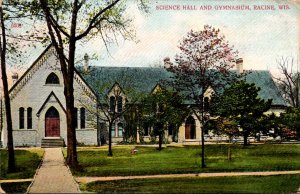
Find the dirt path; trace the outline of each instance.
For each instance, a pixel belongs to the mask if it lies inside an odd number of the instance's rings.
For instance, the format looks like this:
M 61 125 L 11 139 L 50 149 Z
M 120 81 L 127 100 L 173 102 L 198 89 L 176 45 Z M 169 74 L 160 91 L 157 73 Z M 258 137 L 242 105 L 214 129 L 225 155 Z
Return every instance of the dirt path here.
M 256 172 L 232 172 L 212 173 L 203 173 L 183 174 L 175 174 L 155 175 L 135 176 L 125 176 L 105 177 L 75 177 L 75 180 L 80 183 L 87 183 L 97 181 L 107 181 L 118 180 L 133 179 L 137 179 L 158 178 L 173 178 L 194 177 L 217 177 L 238 176 L 269 176 L 274 175 L 295 174 L 300 174 L 300 170 L 298 171 L 276 171 Z
M 65 164 L 61 149 L 62 148 L 46 148 L 41 167 L 37 170 L 36 174 L 32 183 L 28 189 L 28 193 L 80 193 L 79 187 L 72 176 L 71 172 Z

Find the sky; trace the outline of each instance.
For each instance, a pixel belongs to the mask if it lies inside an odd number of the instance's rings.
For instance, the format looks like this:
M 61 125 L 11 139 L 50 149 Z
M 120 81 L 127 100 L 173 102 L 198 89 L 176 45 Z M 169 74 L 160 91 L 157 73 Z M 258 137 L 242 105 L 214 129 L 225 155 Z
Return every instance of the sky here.
M 110 52 L 112 56 L 108 56 L 106 51 L 102 48 L 98 53 L 100 57 L 98 61 L 92 61 L 92 65 L 125 66 L 149 66 L 161 62 L 167 55 L 172 60 L 179 51 L 178 46 L 183 37 L 191 30 L 197 31 L 202 30 L 204 25 L 208 24 L 216 28 L 219 28 L 231 45 L 239 51 L 239 57 L 244 58 L 244 69 L 273 69 L 277 67 L 276 60 L 280 57 L 293 57 L 297 59 L 299 52 L 300 20 L 296 18 L 300 16 L 300 8 L 295 2 L 281 1 L 258 1 L 252 0 L 251 2 L 242 0 L 206 1 L 161 0 L 151 4 L 151 13 L 148 15 L 141 14 L 134 5 L 129 8 L 129 13 L 133 13 L 134 21 L 136 28 L 138 43 L 128 41 L 119 43 L 117 47 L 113 47 Z M 222 5 L 240 5 L 249 6 L 252 10 L 215 10 Z M 254 6 L 265 6 L 263 5 L 274 6 L 275 10 L 254 10 Z M 179 10 L 166 10 L 156 9 L 164 6 L 176 6 L 180 6 Z M 88 53 L 98 49 L 94 43 L 90 43 L 86 50 Z M 183 10 L 186 5 L 192 7 L 196 6 L 197 10 Z M 278 9 L 281 4 L 287 5 L 290 9 L 282 10 Z M 200 10 L 201 6 L 212 6 L 212 10 Z M 100 41 L 96 45 L 101 45 Z
M 134 3 L 130 3 L 127 10 L 128 16 L 133 18 L 133 25 L 136 31 L 136 41 L 126 41 L 119 39 L 118 44 L 110 45 L 108 53 L 103 43 L 100 39 L 96 39 L 90 42 L 77 45 L 77 59 L 82 58 L 85 53 L 98 55 L 98 59 L 89 61 L 91 65 L 104 66 L 154 66 L 158 64 L 162 64 L 164 58 L 169 56 L 172 62 L 175 56 L 179 51 L 178 47 L 179 43 L 189 30 L 200 31 L 207 24 L 220 29 L 221 32 L 235 49 L 239 51 L 239 57 L 243 58 L 244 62 L 244 69 L 269 70 L 276 75 L 277 69 L 277 64 L 276 59 L 283 57 L 295 58 L 296 62 L 299 58 L 300 22 L 300 0 L 253 0 L 249 1 L 245 0 L 154 0 L 150 2 L 150 13 L 146 14 L 139 11 Z M 43 50 L 43 48 L 30 50 L 30 56 L 25 59 L 25 66 L 19 71 L 24 72 L 39 55 Z M 223 6 L 235 6 L 248 7 L 252 10 L 226 10 Z M 280 10 L 278 5 L 287 5 L 286 9 Z M 211 10 L 203 10 L 204 6 Z M 275 10 L 261 10 L 270 8 Z M 191 10 L 186 10 L 188 5 Z M 10 71 L 16 71 L 12 67 Z M 169 7 L 178 9 L 177 10 L 171 9 Z

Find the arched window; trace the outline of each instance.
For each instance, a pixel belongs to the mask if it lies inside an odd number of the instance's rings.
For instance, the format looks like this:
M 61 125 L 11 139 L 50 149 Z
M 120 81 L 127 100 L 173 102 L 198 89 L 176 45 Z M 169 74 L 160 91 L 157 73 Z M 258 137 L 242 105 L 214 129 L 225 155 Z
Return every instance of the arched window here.
M 115 133 L 116 135 L 115 130 L 115 123 L 112 124 L 111 135 L 113 137 L 115 137 Z
M 74 108 L 74 127 L 77 128 L 78 128 L 78 108 Z
M 112 96 L 110 98 L 110 111 L 113 112 L 115 111 L 115 98 L 116 97 Z
M 122 137 L 123 135 L 123 124 L 122 123 L 118 123 L 118 137 Z
M 206 97 L 204 99 L 204 111 L 208 111 L 209 109 L 209 99 L 210 98 Z
M 123 99 L 121 96 L 118 96 L 117 99 L 117 110 L 119 113 L 122 112 L 122 108 L 123 104 L 122 105 Z
M 85 111 L 86 113 L 85 108 L 81 107 L 83 108 L 80 108 L 80 128 L 83 129 L 86 127 L 85 122 L 86 122 L 86 118 L 85 113 L 86 115 Z
M 170 124 L 168 127 L 168 135 L 173 135 L 175 129 L 175 125 L 174 124 Z
M 144 123 L 143 127 L 144 131 L 144 136 L 149 136 L 149 124 L 148 123 Z
M 24 111 L 25 111 L 23 107 L 19 108 L 19 127 L 20 129 L 24 129 Z
M 28 108 L 27 109 L 27 129 L 32 129 L 32 108 L 30 107 Z
M 162 103 L 158 103 L 157 106 L 157 112 L 159 113 L 163 113 L 164 111 L 164 105 Z
M 53 73 L 50 73 L 46 80 L 46 84 L 59 84 L 59 79 L 57 75 L 56 74 L 52 72 Z
M 59 113 L 56 108 L 55 108 L 52 106 L 51 106 L 46 113 L 45 117 L 48 118 L 59 118 Z

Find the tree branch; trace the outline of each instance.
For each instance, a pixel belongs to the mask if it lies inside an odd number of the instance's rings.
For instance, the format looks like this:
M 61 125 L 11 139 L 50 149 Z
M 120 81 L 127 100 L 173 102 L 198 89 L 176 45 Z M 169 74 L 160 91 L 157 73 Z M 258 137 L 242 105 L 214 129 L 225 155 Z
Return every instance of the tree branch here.
M 85 31 L 76 37 L 76 40 L 79 40 L 86 36 L 90 31 L 98 25 L 102 21 L 99 17 L 103 14 L 108 10 L 114 7 L 120 0 L 115 0 L 115 1 L 103 9 L 98 12 L 92 19 L 89 24 L 89 25 Z

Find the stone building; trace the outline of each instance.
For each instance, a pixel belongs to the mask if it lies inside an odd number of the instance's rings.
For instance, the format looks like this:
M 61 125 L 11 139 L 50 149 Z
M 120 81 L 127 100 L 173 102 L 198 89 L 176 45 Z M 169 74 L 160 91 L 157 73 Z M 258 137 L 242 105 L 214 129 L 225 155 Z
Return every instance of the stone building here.
M 65 112 L 65 103 L 63 78 L 58 60 L 53 47 L 49 46 L 18 80 L 13 80 L 15 82 L 9 92 L 11 103 L 13 126 L 14 146 L 37 146 L 46 145 L 52 142 L 61 145 L 67 140 L 67 128 Z M 75 72 L 74 80 L 75 100 L 75 110 L 77 119 L 76 128 L 78 142 L 84 142 L 87 144 L 97 144 L 97 139 L 96 120 L 88 115 L 89 113 L 84 106 L 80 103 L 80 99 L 85 98 L 96 110 L 97 100 L 96 96 L 78 72 Z M 5 126 L 2 135 L 3 145 L 7 145 L 7 136 Z M 82 93 L 87 93 L 88 95 L 81 96 Z

